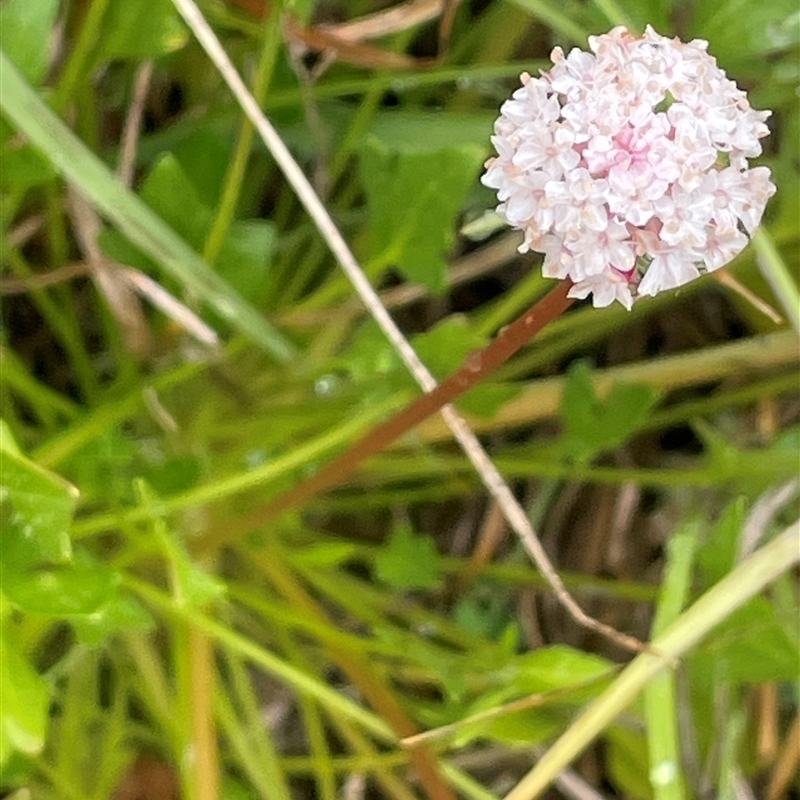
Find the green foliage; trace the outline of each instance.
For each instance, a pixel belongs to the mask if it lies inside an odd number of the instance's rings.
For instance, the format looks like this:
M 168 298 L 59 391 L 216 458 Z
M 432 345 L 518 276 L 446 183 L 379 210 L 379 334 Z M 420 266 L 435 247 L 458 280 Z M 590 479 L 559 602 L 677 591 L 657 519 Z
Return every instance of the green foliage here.
M 0 539 L 4 567 L 20 572 L 45 564 L 64 564 L 70 559 L 71 546 L 68 532 L 73 511 L 78 495 L 77 489 L 64 481 L 58 476 L 42 468 L 21 453 L 5 421 L 0 420 L 0 456 L 2 460 L 2 475 L 0 479 L 0 514 L 2 518 L 3 535 Z
M 112 575 L 88 558 L 76 557 L 66 564 L 31 567 L 21 571 L 13 561 L 4 559 L 4 568 L 7 562 L 10 568 L 4 574 L 3 590 L 14 603 L 24 610 L 56 616 L 64 616 L 72 614 L 87 614 L 95 611 L 110 594 L 113 584 Z
M 546 691 L 565 686 L 578 685 L 584 682 L 590 682 L 608 674 L 613 665 L 606 659 L 562 645 L 556 645 L 521 655 L 513 665 L 511 681 L 517 691 L 523 694 Z M 577 689 L 570 699 L 576 701 L 580 698 L 580 693 Z
M 718 664 L 725 663 L 728 680 L 746 683 L 765 683 L 773 681 L 791 681 L 797 676 L 800 663 L 798 652 L 799 639 L 796 630 L 777 618 L 775 607 L 762 597 L 756 597 L 747 604 L 733 612 L 719 628 L 713 642 L 702 652 Z
M 612 665 L 608 660 L 562 645 L 555 645 L 524 654 L 509 654 L 504 664 L 498 664 L 487 687 L 476 701 L 467 707 L 465 714 L 467 720 L 474 716 L 474 721 L 459 726 L 459 742 L 463 744 L 477 737 L 490 737 L 509 744 L 539 743 L 553 736 L 564 726 L 576 707 L 597 696 L 608 682 Z M 538 700 L 529 708 L 513 707 L 529 697 L 534 697 Z M 485 712 L 498 709 L 501 713 L 485 716 Z
M 432 589 L 437 587 L 441 580 L 439 558 L 434 541 L 429 536 L 415 534 L 408 524 L 397 526 L 376 559 L 375 566 L 377 578 L 390 586 L 401 589 Z
M 797 18 L 796 5 L 790 0 L 770 0 L 742 13 L 742 6 L 733 2 L 714 5 L 698 4 L 692 23 L 692 33 L 714 41 L 714 53 L 721 63 L 742 69 L 742 61 L 752 69 L 754 61 L 774 52 L 779 52 L 800 45 L 800 23 Z
M 740 546 L 740 536 L 745 520 L 747 505 L 745 497 L 739 497 L 730 503 L 723 511 L 713 525 L 705 541 L 698 551 L 696 561 L 702 572 L 706 585 L 710 585 L 721 579 L 734 565 Z
M 368 139 L 359 160 L 362 179 L 367 198 L 372 234 L 372 261 L 380 265 L 395 265 L 409 278 L 422 284 L 437 295 L 446 287 L 446 255 L 453 243 L 455 219 L 484 155 L 483 147 L 468 144 L 436 150 L 419 150 L 419 141 L 416 149 L 397 149 L 396 144 L 391 147 L 373 136 Z
M 266 350 L 278 358 L 288 360 L 292 351 L 291 345 L 268 324 L 265 319 L 240 297 L 181 239 L 135 195 L 126 190 L 107 169 L 47 108 L 24 81 L 12 62 L 2 53 L 1 67 L 3 112 L 17 125 L 25 129 L 26 134 L 40 149 L 48 152 L 52 161 L 97 207 L 99 211 L 114 221 L 125 235 L 155 258 L 163 269 L 188 286 L 236 328 L 245 331 Z
M 55 172 L 51 164 L 31 147 L 13 141 L 13 135 L 3 136 L 2 153 L 3 170 L 0 174 L 0 185 L 9 188 L 24 189 L 43 184 L 55 178 Z
M 186 754 L 210 741 L 219 751 L 221 797 L 339 797 L 352 775 L 368 774 L 370 795 L 409 800 L 411 752 L 397 738 L 441 725 L 422 741 L 460 797 L 495 800 L 509 787 L 492 767 L 465 774 L 455 757 L 502 760 L 510 748 L 577 741 L 585 709 L 600 719 L 629 654 L 575 625 L 490 507 L 472 466 L 438 419 L 428 419 L 301 506 L 276 515 L 266 506 L 420 393 L 401 360 L 350 288 L 270 155 L 255 141 L 223 82 L 170 0 L 78 3 L 6 0 L 0 3 L 0 221 L 3 225 L 0 341 L 0 791 L 50 800 L 114 797 L 129 767 L 144 753 L 187 788 L 196 777 Z M 753 685 L 777 683 L 782 723 L 797 713 L 797 582 L 788 562 L 772 567 L 778 579 L 746 601 L 734 589 L 709 608 L 701 603 L 749 557 L 797 519 L 798 500 L 786 487 L 798 467 L 797 336 L 710 278 L 625 311 L 576 305 L 491 376 L 456 401 L 531 519 L 581 607 L 630 634 L 660 636 L 708 612 L 722 620 L 710 633 L 682 632 L 681 692 L 668 669 L 648 679 L 595 734 L 603 740 L 593 759 L 607 784 L 629 797 L 673 800 L 667 786 L 725 793 L 730 772 L 755 781 Z M 752 90 L 753 106 L 774 108 L 764 159 L 780 188 L 766 212 L 767 245 L 745 251 L 730 273 L 767 304 L 788 309 L 800 251 L 797 223 L 797 13 L 786 0 L 759 4 L 616 0 L 458 4 L 447 53 L 433 61 L 434 23 L 355 42 L 334 54 L 298 58 L 283 17 L 253 17 L 257 3 L 200 3 L 231 58 L 304 170 L 422 360 L 439 380 L 451 374 L 550 287 L 515 237 L 470 238 L 496 201 L 478 181 L 498 108 L 525 69 L 534 74 L 555 44 L 567 49 L 616 24 L 704 38 L 729 75 Z M 680 713 L 689 725 L 712 786 L 693 786 L 678 757 L 672 783 L 658 769 L 667 730 Z M 386 3 L 267 3 L 310 26 L 366 16 Z M 139 66 L 153 61 L 126 185 L 117 176 Z M 120 279 L 116 265 L 143 271 L 173 297 L 170 313 Z M 220 334 L 217 348 L 198 344 L 184 322 L 198 314 Z M 371 62 L 376 50 L 424 59 L 413 70 Z M 97 217 L 77 211 L 65 187 L 84 196 Z
M 656 394 L 647 385 L 614 385 L 606 397 L 601 400 L 595 396 L 590 370 L 585 361 L 578 361 L 568 369 L 561 405 L 565 428 L 560 444 L 560 448 L 564 456 L 579 461 L 584 461 L 599 452 L 619 445 L 645 422 L 656 400 Z
M 641 800 L 650 800 L 654 795 L 648 775 L 648 762 L 647 743 L 641 732 L 618 726 L 610 726 L 606 734 L 607 762 L 613 783 L 628 796 Z
M 98 648 L 121 631 L 132 633 L 145 632 L 154 629 L 154 620 L 147 610 L 134 598 L 125 592 L 120 590 L 106 593 L 103 601 L 92 609 L 91 613 L 81 614 L 72 614 L 67 617 L 78 641 L 89 648 Z
M 713 643 L 698 653 L 697 658 L 706 658 L 717 664 L 724 664 L 728 680 L 749 683 L 792 680 L 798 673 L 800 646 L 800 636 L 794 626 L 781 619 L 779 609 L 763 597 L 757 597 L 732 613 L 720 627 Z M 698 561 L 705 583 L 710 584 L 721 579 L 739 561 L 742 544 L 741 537 L 745 526 L 747 507 L 744 499 L 738 498 L 727 507 L 712 528 L 707 540 L 698 553 Z
M 174 5 L 168 0 L 153 0 L 148 3 L 109 3 L 98 36 L 98 46 L 94 53 L 95 64 L 102 65 L 114 59 L 144 59 L 157 57 L 182 48 L 188 40 L 188 33 Z
M 143 181 L 140 192 L 142 197 L 181 237 L 200 252 L 203 247 L 206 233 L 213 218 L 213 212 L 201 200 L 200 191 L 208 195 L 210 177 L 207 171 L 199 168 L 198 155 L 194 147 L 183 150 L 187 165 L 194 166 L 199 186 L 189 176 L 175 156 L 168 154 L 159 159 Z M 219 254 L 219 272 L 241 297 L 256 302 L 263 298 L 269 279 L 269 258 L 273 243 L 273 227 L 267 223 L 256 220 L 239 220 L 233 224 Z M 123 263 L 135 264 L 144 269 L 153 270 L 152 261 L 113 231 L 105 231 L 100 241 L 109 256 Z M 197 141 L 197 148 L 203 147 L 207 141 L 205 137 Z
M 213 211 L 202 203 L 197 187 L 175 157 L 169 154 L 158 161 L 144 180 L 140 190 L 142 198 L 183 238 L 198 251 L 202 250 L 206 234 L 213 218 Z M 270 224 L 257 220 L 239 220 L 232 225 L 218 258 L 218 271 L 241 296 L 252 302 L 262 299 L 269 280 L 269 257 L 273 240 L 273 229 Z M 187 164 L 197 163 L 199 159 L 193 148 L 184 148 Z M 196 146 L 203 147 L 206 139 L 201 139 Z M 207 184 L 208 176 L 199 179 Z M 204 175 L 202 169 L 195 174 Z
M 0 639 L 3 657 L 0 661 L 0 694 L 2 701 L 0 712 L 0 769 L 5 766 L 14 751 L 31 754 L 38 753 L 44 745 L 48 702 L 48 684 L 32 667 L 20 653 L 17 645 L 11 641 L 3 630 Z
M 0 45 L 19 68 L 27 80 L 34 85 L 39 85 L 48 69 L 49 49 L 51 32 L 59 6 L 58 0 L 8 0 L 0 6 Z M 4 172 L 7 165 L 4 159 Z

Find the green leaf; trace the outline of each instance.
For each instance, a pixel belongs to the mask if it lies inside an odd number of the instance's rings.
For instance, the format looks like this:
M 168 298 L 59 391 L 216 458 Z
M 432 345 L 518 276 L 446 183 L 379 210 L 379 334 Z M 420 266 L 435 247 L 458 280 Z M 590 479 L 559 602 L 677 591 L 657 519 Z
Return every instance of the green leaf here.
M 580 461 L 586 461 L 601 451 L 620 445 L 645 422 L 656 399 L 654 391 L 648 386 L 636 384 L 615 384 L 604 400 L 596 397 L 589 367 L 583 360 L 569 366 L 561 407 L 565 429 L 558 447 L 563 456 Z
M 697 563 L 705 579 L 705 585 L 710 586 L 722 579 L 734 566 L 747 509 L 747 504 L 745 498 L 739 497 L 729 504 L 722 512 L 711 529 L 708 538 L 698 550 L 696 558 Z
M 0 419 L 0 537 L 0 561 L 4 569 L 4 581 L 38 564 L 63 564 L 70 558 L 71 547 L 68 532 L 78 490 L 58 476 L 42 468 L 21 454 L 5 422 Z
M 391 647 L 396 657 L 417 665 L 429 671 L 441 685 L 450 701 L 449 709 L 455 711 L 449 719 L 442 719 L 442 706 L 438 703 L 419 707 L 425 708 L 433 725 L 443 724 L 459 719 L 463 712 L 463 708 L 460 704 L 470 681 L 470 669 L 473 665 L 469 662 L 464 653 L 455 652 L 435 642 L 405 630 L 400 630 L 393 626 L 376 622 L 372 627 L 372 633 L 376 640 Z M 436 633 L 430 632 L 430 638 L 434 637 Z
M 697 657 L 710 659 L 717 664 L 724 663 L 726 676 L 732 680 L 748 683 L 758 683 L 795 680 L 800 672 L 800 658 L 797 637 L 791 639 L 786 629 L 776 617 L 774 608 L 765 597 L 756 597 L 733 612 L 716 630 L 713 638 L 701 650 Z
M 460 730 L 460 740 L 462 744 L 475 737 L 489 735 L 501 741 L 516 743 L 533 743 L 545 740 L 565 726 L 575 706 L 586 702 L 597 695 L 610 683 L 612 664 L 606 660 L 564 645 L 556 645 L 511 657 L 490 676 L 496 687 L 486 692 L 467 710 L 467 714 L 483 712 L 526 697 L 561 689 L 569 691 L 548 697 L 542 705 L 499 715 L 493 718 L 477 720 Z
M 413 341 L 415 348 L 423 361 L 427 364 L 433 374 L 440 379 L 457 369 L 471 351 L 482 348 L 486 343 L 484 337 L 471 329 L 467 318 L 463 315 L 456 314 L 447 317 L 425 333 L 414 337 Z
M 123 426 L 109 426 L 97 432 L 83 446 L 79 447 L 60 463 L 60 470 L 80 487 L 84 503 L 90 503 L 94 499 L 102 499 L 102 502 L 111 505 L 131 502 L 133 498 L 131 483 L 134 477 L 145 469 L 140 446 L 129 436 L 123 433 Z
M 171 153 L 165 153 L 154 165 L 141 184 L 140 196 L 164 221 L 190 245 L 196 249 L 201 248 L 210 218 L 210 212 L 201 204 L 197 191 L 175 156 Z
M 529 747 L 547 740 L 562 730 L 569 720 L 565 712 L 555 710 L 538 708 L 513 711 L 485 720 L 480 720 L 462 727 L 455 746 L 464 746 L 469 740 L 484 736 L 513 745 Z
M 97 243 L 108 258 L 118 263 L 138 269 L 149 274 L 157 273 L 158 268 L 156 262 L 141 249 L 137 247 L 124 235 L 118 230 L 111 228 L 102 228 L 97 235 Z
M 612 781 L 625 795 L 638 800 L 649 800 L 654 796 L 648 776 L 648 760 L 647 743 L 643 733 L 616 725 L 610 725 L 606 732 L 606 762 Z
M 269 265 L 274 242 L 274 228 L 270 223 L 260 220 L 236 220 L 231 225 L 215 263 L 217 272 L 237 290 L 241 296 L 254 303 L 261 301 L 270 282 L 270 274 Z
M 7 787 L 27 787 L 38 771 L 35 762 L 35 754 L 27 755 L 18 750 L 13 750 L 6 762 L 0 762 L 0 785 Z M 26 788 L 20 788 L 16 793 L 5 798 L 5 800 L 30 800 Z
M 792 479 L 797 473 L 797 450 L 787 449 L 782 442 L 764 449 L 751 449 L 745 450 L 729 442 L 721 433 L 700 418 L 692 421 L 693 428 L 703 443 L 706 457 L 706 469 L 713 474 L 717 481 L 729 480 L 735 488 L 749 496 L 757 495 L 779 482 Z
M 68 564 L 51 566 L 32 567 L 26 570 L 4 569 L 3 580 L 3 590 L 15 604 L 27 611 L 58 617 L 75 614 L 86 614 L 96 611 L 112 592 L 114 584 L 114 575 L 83 552 L 77 552 L 73 561 Z
M 0 5 L 0 46 L 32 85 L 39 85 L 44 78 L 49 66 L 49 60 L 52 55 L 51 42 L 51 34 L 59 6 L 58 0 L 5 0 Z M 4 158 L 3 163 L 3 173 L 8 166 Z
M 208 208 L 213 209 L 217 207 L 224 184 L 225 177 L 232 154 L 231 136 L 212 129 L 207 128 L 193 131 L 169 148 L 180 165 L 184 173 L 190 180 L 202 204 Z
M 141 196 L 172 228 L 197 250 L 202 250 L 206 235 L 213 218 L 213 212 L 201 202 L 197 189 L 174 155 L 166 154 L 154 166 L 142 185 Z M 269 283 L 268 263 L 274 239 L 274 229 L 269 223 L 258 220 L 233 222 L 217 261 L 216 271 L 243 297 L 255 303 L 261 298 Z
M 113 59 L 127 59 L 144 60 L 172 52 L 184 46 L 188 39 L 188 32 L 171 0 L 128 0 L 128 2 L 110 2 L 105 13 L 94 60 L 97 66 Z
M 567 645 L 551 645 L 517 656 L 501 673 L 506 684 L 516 692 L 522 694 L 538 693 L 565 686 L 586 683 L 610 674 L 614 664 L 604 658 L 580 651 Z M 599 680 L 590 693 L 595 694 L 602 688 Z M 576 693 L 582 691 L 582 687 L 576 687 Z M 576 694 L 573 699 L 578 699 Z
M 413 109 L 383 111 L 375 116 L 369 129 L 370 136 L 382 142 L 386 148 L 404 152 L 437 153 L 454 147 L 473 146 L 481 148 L 483 159 L 488 154 L 489 140 L 497 113 L 492 111 L 432 113 Z
M 67 617 L 79 641 L 87 646 L 94 647 L 100 646 L 110 637 L 120 632 L 140 631 L 144 632 L 152 629 L 155 625 L 152 616 L 134 597 L 120 590 L 109 595 L 102 604 L 90 613 Z
M 781 432 L 773 443 L 770 449 L 776 452 L 786 452 L 796 454 L 800 451 L 800 425 L 795 425 Z
M 174 541 L 170 551 L 174 575 L 176 580 L 178 596 L 182 605 L 197 608 L 203 608 L 213 601 L 222 597 L 225 593 L 225 584 L 204 570 L 189 557 Z
M 13 437 L 11 430 L 8 425 L 4 420 L 0 419 L 0 453 L 4 454 L 7 453 L 14 456 L 22 458 L 23 454 Z
M 252 800 L 256 795 L 252 788 L 228 775 L 224 775 L 222 781 L 221 800 Z
M 0 420 L 0 456 L 2 460 L 0 476 L 0 520 L 3 524 L 0 539 L 0 563 L 3 569 L 2 591 L 16 605 L 26 610 L 54 616 L 91 612 L 98 606 L 112 589 L 112 575 L 83 553 L 78 553 L 73 561 L 68 531 L 78 490 L 57 476 L 43 469 L 22 455 L 5 423 Z
M 416 535 L 410 526 L 404 524 L 396 527 L 386 544 L 380 551 L 375 561 L 376 576 L 387 585 L 403 589 L 432 589 L 437 587 L 441 580 L 441 560 L 433 539 L 426 535 Z
M 484 148 L 477 145 L 464 144 L 439 150 L 399 150 L 371 135 L 367 141 L 360 159 L 361 176 L 366 192 L 371 226 L 373 258 L 382 266 L 396 265 L 407 277 L 424 285 L 433 292 L 442 292 L 445 287 L 446 256 L 454 241 L 457 215 L 485 155 Z
M 55 172 L 49 162 L 45 159 L 28 144 L 20 141 L 15 135 L 11 134 L 3 140 L 0 151 L 0 161 L 2 165 L 0 172 L 0 187 L 6 190 L 23 190 L 46 182 L 55 176 Z
M 29 754 L 39 753 L 44 744 L 48 706 L 48 688 L 46 682 L 34 670 L 16 645 L 4 631 L 0 631 L 0 699 L 0 765 L 5 765 L 14 750 Z
M 147 479 L 159 495 L 165 495 L 176 494 L 190 489 L 198 484 L 202 475 L 202 466 L 200 460 L 196 455 L 188 455 L 173 456 L 164 462 L 155 464 L 144 470 Z
M 509 597 L 506 587 L 491 579 L 485 577 L 476 581 L 467 593 L 460 597 L 454 611 L 455 620 L 459 627 L 471 635 L 489 639 L 498 639 L 507 628 Z
M 800 43 L 800 24 L 795 0 L 772 0 L 768 3 L 746 4 L 740 0 L 728 0 L 727 2 L 709 3 L 696 3 L 693 11 L 689 37 L 698 36 L 710 41 L 709 50 L 726 69 L 741 68 L 742 62 L 761 58 L 770 53 L 787 49 Z
M 384 334 L 373 320 L 369 319 L 360 325 L 355 332 L 346 352 L 341 356 L 341 361 L 355 384 L 361 384 L 365 401 L 380 402 L 400 389 L 412 386 L 412 381 L 398 356 Z M 338 367 L 340 359 L 336 359 L 332 365 L 334 369 Z

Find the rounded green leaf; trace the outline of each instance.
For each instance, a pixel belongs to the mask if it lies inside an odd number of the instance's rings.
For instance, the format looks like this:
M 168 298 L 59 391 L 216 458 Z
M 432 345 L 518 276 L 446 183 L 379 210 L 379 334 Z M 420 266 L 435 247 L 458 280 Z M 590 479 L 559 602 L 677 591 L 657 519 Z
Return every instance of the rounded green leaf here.
M 56 475 L 42 468 L 21 454 L 5 423 L 0 420 L 0 521 L 2 525 L 0 536 L 0 561 L 4 569 L 4 583 L 9 576 L 39 564 L 63 564 L 70 556 L 70 544 L 68 530 L 78 493 L 77 489 Z
M 96 610 L 110 594 L 114 585 L 114 574 L 86 558 L 82 558 L 73 564 L 50 566 L 25 570 L 4 570 L 3 581 L 3 590 L 14 603 L 25 610 L 55 616 L 90 613 Z
M 100 64 L 111 59 L 146 59 L 172 52 L 184 46 L 188 37 L 186 28 L 170 0 L 130 0 L 126 2 L 111 2 L 104 17 L 102 33 L 94 62 Z
M 37 85 L 42 81 L 47 71 L 51 54 L 50 41 L 53 26 L 59 5 L 58 0 L 4 0 L 0 6 L 0 45 L 24 75 L 32 84 Z M 3 172 L 8 167 L 4 163 Z

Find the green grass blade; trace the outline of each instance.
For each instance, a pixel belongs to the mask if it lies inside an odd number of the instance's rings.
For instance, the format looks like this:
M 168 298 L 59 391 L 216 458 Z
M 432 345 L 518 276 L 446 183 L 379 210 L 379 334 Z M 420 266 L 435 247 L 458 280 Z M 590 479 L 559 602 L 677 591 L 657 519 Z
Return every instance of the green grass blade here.
M 652 679 L 644 689 L 644 704 L 650 766 L 650 780 L 652 785 L 654 800 L 683 800 L 686 796 L 684 779 L 680 756 L 676 685 L 674 671 L 664 671 Z M 699 519 L 692 519 L 673 535 L 667 545 L 668 559 L 652 631 L 652 638 L 656 638 L 679 616 L 690 591 L 695 552 L 700 538 L 702 525 Z
M 796 332 L 800 334 L 800 293 L 789 269 L 766 229 L 762 227 L 752 236 L 752 243 L 756 250 L 759 266 L 762 272 L 782 306 L 790 323 Z

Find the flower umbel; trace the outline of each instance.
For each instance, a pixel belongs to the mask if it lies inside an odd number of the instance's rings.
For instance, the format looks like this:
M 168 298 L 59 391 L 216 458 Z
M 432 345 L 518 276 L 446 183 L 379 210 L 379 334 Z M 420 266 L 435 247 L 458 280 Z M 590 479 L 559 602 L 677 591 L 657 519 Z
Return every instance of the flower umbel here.
M 630 309 L 636 297 L 674 288 L 729 262 L 749 241 L 774 190 L 767 167 L 748 168 L 748 159 L 761 154 L 760 139 L 769 133 L 765 121 L 771 112 L 752 110 L 746 95 L 718 66 L 702 39 L 686 43 L 660 36 L 649 25 L 641 38 L 619 26 L 605 35 L 588 38 L 592 54 L 574 48 L 566 57 L 559 47 L 552 52 L 553 67 L 536 79 L 523 72 L 522 85 L 502 107 L 492 140 L 498 155 L 488 160 L 482 182 L 498 191 L 498 215 L 525 234 L 520 252 L 532 250 L 545 254 L 543 272 L 547 277 L 570 278 L 574 283 L 569 296 L 583 298 L 592 293 L 595 307 L 605 306 L 617 300 Z

